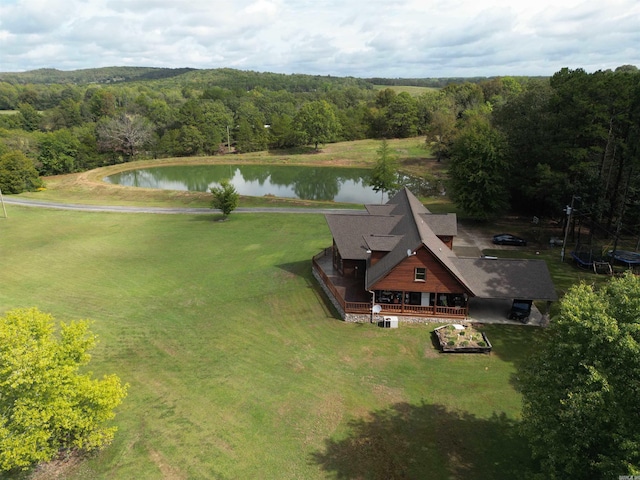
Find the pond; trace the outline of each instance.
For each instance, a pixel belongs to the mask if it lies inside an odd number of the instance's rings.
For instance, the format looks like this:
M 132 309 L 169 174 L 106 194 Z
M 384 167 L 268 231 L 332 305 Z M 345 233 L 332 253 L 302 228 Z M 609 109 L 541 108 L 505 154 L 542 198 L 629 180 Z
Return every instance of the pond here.
M 271 196 L 309 200 L 330 201 L 361 204 L 380 203 L 382 195 L 366 184 L 370 174 L 370 169 L 355 168 L 269 165 L 185 165 L 156 167 L 126 171 L 106 177 L 106 182 L 118 185 L 173 190 L 181 190 L 207 192 L 211 187 L 218 186 L 220 181 L 229 179 L 239 194 L 246 196 Z M 388 199 L 386 193 L 381 200 L 385 203 Z

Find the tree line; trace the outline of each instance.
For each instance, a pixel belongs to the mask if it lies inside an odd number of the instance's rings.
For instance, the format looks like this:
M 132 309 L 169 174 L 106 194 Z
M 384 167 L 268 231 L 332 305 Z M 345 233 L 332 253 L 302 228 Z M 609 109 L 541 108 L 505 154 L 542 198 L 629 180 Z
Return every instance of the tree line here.
M 16 74 L 0 74 L 0 108 L 18 113 L 0 115 L 0 155 L 12 154 L 9 167 L 0 161 L 0 179 L 10 176 L 12 181 L 1 180 L 0 187 L 8 193 L 39 186 L 37 180 L 22 182 L 14 164 L 27 164 L 20 155 L 29 159 L 37 175 L 64 174 L 140 158 L 155 158 L 312 147 L 336 141 L 424 136 L 433 158 L 447 163 L 450 179 L 449 191 L 461 208 L 473 217 L 490 218 L 508 211 L 537 216 L 562 217 L 563 208 L 577 197 L 576 206 L 608 230 L 637 228 L 640 221 L 638 145 L 640 118 L 640 77 L 637 67 L 626 65 L 613 70 L 591 72 L 563 69 L 549 78 L 500 77 L 454 82 L 413 95 L 374 85 L 363 79 L 247 72 L 228 69 L 186 71 L 129 67 L 68 72 L 46 70 Z M 44 83 L 55 78 L 60 83 Z
M 0 115 L 0 154 L 18 151 L 30 160 L 39 175 L 64 174 L 130 160 L 135 157 L 157 158 L 171 156 L 213 155 L 228 151 L 243 152 L 311 146 L 316 147 L 329 142 L 376 138 L 408 137 L 425 134 L 433 129 L 433 122 L 451 112 L 457 113 L 486 101 L 482 84 L 453 84 L 440 91 L 432 89 L 417 97 L 388 88 L 380 90 L 362 79 L 298 75 L 265 74 L 227 69 L 182 72 L 128 67 L 124 69 L 115 68 L 72 72 L 42 70 L 20 74 L 0 74 L 0 109 L 18 113 Z M 510 87 L 519 84 L 509 79 L 487 81 Z M 20 188 L 5 184 L 3 188 L 8 193 Z M 26 182 L 25 189 L 37 182 Z M 84 78 L 87 83 L 73 83 Z M 46 83 L 53 79 L 59 83 Z

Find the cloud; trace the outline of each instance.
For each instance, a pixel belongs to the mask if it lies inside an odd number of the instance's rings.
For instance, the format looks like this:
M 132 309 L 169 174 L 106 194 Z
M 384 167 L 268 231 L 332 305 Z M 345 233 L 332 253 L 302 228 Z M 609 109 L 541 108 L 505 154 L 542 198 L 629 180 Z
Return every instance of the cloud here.
M 640 65 L 640 6 L 633 0 L 580 0 L 515 2 L 509 0 L 319 0 L 312 2 L 300 0 L 238 0 L 233 2 L 216 0 L 6 0 L 0 6 L 0 70 L 17 71 L 46 67 L 67 69 L 117 65 L 133 65 L 208 68 L 229 67 L 262 71 L 361 76 L 422 77 L 507 75 L 550 75 L 564 66 L 589 70 L 612 68 L 625 64 Z

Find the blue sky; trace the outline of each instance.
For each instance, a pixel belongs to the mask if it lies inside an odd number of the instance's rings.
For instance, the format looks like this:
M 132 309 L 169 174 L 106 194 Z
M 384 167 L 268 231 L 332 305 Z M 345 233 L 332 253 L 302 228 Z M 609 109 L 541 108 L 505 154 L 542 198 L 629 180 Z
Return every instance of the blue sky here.
M 0 0 L 0 71 L 22 71 L 40 68 L 55 68 L 66 70 L 107 66 L 136 66 L 214 68 L 227 67 L 245 70 L 361 77 L 428 77 L 518 75 L 551 75 L 564 66 L 592 71 L 630 64 L 640 67 L 640 3 L 636 0 L 493 0 L 225 0 Z

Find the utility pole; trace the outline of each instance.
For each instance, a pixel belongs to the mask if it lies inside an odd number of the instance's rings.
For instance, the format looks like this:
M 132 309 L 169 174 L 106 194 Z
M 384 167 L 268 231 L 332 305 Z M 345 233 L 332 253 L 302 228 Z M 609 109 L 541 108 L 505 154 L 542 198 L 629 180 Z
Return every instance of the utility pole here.
M 561 262 L 564 262 L 565 254 L 565 250 L 568 237 L 568 233 L 570 225 L 571 220 L 571 216 L 573 212 L 575 199 L 581 200 L 580 196 L 572 195 L 571 205 L 566 207 L 565 211 L 567 215 L 567 221 L 565 227 L 565 231 L 564 238 L 561 251 Z
M 1 190 L 0 188 L 0 201 L 1 201 L 4 214 L 4 218 L 8 218 L 7 215 L 5 206 Z

